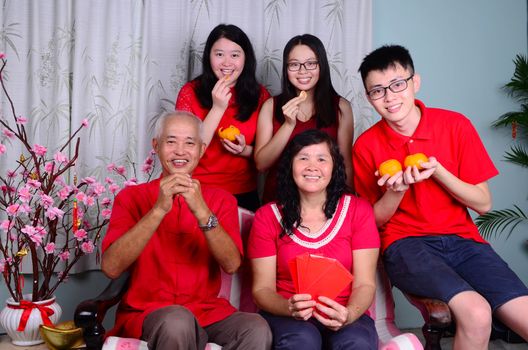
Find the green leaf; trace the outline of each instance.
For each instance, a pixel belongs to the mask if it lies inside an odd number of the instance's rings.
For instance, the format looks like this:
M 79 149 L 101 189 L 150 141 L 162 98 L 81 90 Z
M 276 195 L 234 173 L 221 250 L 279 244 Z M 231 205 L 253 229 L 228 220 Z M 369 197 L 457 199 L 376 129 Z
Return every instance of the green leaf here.
M 518 206 L 514 205 L 514 209 L 493 210 L 476 218 L 475 222 L 482 236 L 486 239 L 503 234 L 508 227 L 509 229 L 506 234 L 506 240 L 510 236 L 514 229 L 521 223 L 528 223 L 528 218 L 526 215 Z

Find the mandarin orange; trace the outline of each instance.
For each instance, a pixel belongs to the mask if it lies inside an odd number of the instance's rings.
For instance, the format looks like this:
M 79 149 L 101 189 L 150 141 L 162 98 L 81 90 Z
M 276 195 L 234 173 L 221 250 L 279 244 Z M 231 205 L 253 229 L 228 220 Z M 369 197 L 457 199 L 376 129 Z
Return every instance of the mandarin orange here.
M 235 136 L 240 134 L 240 130 L 236 127 L 232 125 L 228 126 L 230 127 L 224 128 L 220 127 L 218 130 L 218 136 L 221 138 L 226 139 L 232 142 L 236 140 Z
M 420 166 L 420 162 L 428 162 L 428 158 L 425 154 L 421 153 L 416 153 L 407 156 L 404 161 L 404 167 L 406 168 L 410 166 L 416 166 L 418 170 L 422 170 L 423 169 L 421 165 Z
M 395 175 L 397 172 L 402 171 L 402 167 L 400 162 L 398 160 L 394 159 L 390 159 L 381 163 L 378 170 L 380 176 L 383 176 L 387 174 L 391 176 Z

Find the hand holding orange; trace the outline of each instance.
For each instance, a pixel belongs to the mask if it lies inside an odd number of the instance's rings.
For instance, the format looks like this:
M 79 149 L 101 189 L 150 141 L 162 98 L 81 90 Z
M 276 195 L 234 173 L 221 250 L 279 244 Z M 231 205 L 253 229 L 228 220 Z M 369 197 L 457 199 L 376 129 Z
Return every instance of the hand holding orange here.
M 422 162 L 428 162 L 428 158 L 425 154 L 421 153 L 416 153 L 407 156 L 404 161 L 404 167 L 406 168 L 410 166 L 416 166 L 418 170 L 422 170 L 424 168 L 419 164 Z
M 402 171 L 402 167 L 400 162 L 398 160 L 394 159 L 390 159 L 381 163 L 378 170 L 379 174 L 381 177 L 387 174 L 392 177 L 392 176 L 396 174 L 397 172 Z
M 240 135 L 240 130 L 236 127 L 232 125 L 228 126 L 230 127 L 224 128 L 220 127 L 218 130 L 218 136 L 223 139 L 226 139 L 232 142 L 236 140 L 236 135 Z

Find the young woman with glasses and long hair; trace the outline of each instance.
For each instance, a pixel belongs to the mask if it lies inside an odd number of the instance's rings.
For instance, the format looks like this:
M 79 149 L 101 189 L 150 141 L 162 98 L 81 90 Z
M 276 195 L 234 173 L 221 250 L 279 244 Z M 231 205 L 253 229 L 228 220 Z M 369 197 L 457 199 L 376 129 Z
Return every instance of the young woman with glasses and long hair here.
M 330 73 L 330 68 L 324 46 L 320 39 L 310 34 L 296 36 L 289 40 L 283 51 L 282 91 L 279 95 L 267 100 L 259 113 L 254 157 L 258 171 L 268 172 L 264 189 L 264 203 L 276 199 L 276 163 L 289 140 L 302 131 L 315 128 L 325 131 L 338 143 L 340 151 L 345 160 L 347 179 L 347 185 L 352 185 L 351 151 L 353 139 L 354 124 L 351 104 L 344 98 L 339 96 L 332 85 Z

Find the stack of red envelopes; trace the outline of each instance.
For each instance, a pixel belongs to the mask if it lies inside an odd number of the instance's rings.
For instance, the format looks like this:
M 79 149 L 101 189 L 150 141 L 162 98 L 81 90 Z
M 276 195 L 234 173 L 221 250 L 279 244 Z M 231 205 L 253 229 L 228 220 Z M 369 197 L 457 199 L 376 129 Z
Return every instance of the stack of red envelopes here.
M 295 288 L 298 294 L 310 294 L 315 301 L 320 296 L 325 296 L 334 300 L 353 280 L 353 276 L 338 260 L 308 253 L 304 253 L 295 257 L 289 261 L 289 266 Z

